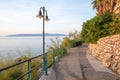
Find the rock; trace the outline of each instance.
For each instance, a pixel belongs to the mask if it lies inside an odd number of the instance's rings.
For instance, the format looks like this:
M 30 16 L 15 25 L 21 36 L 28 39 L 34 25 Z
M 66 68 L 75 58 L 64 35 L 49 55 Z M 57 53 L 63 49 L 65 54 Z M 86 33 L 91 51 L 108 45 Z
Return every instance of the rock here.
M 118 72 L 117 73 L 120 75 L 120 69 L 116 71 Z
M 120 69 L 120 63 L 118 63 L 117 68 L 118 69 Z
M 114 55 L 110 54 L 106 54 L 105 56 L 106 60 L 110 60 L 110 58 Z
M 120 52 L 117 52 L 116 55 L 120 55 Z
M 111 64 L 111 68 L 114 72 L 115 71 L 118 69 L 116 67 L 117 63 L 118 62 Z
M 111 63 L 109 61 L 105 60 L 104 59 L 102 63 L 105 67 L 109 67 Z
M 120 57 L 119 56 L 115 56 L 115 60 L 118 60 Z
M 98 55 L 94 53 L 93 54 L 92 52 L 92 56 L 95 57 Z

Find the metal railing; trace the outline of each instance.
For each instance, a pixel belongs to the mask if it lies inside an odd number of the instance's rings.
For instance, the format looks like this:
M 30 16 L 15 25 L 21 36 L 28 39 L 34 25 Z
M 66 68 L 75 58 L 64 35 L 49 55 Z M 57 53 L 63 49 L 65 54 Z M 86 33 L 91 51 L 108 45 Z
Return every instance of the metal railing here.
M 37 68 L 41 66 L 41 64 L 39 64 L 33 68 L 31 68 L 31 61 L 34 59 L 38 58 L 42 58 L 42 54 L 37 56 L 36 56 L 23 61 L 21 61 L 17 63 L 7 66 L 3 68 L 0 68 L 0 72 L 4 72 L 4 71 L 12 68 L 20 65 L 27 62 L 28 64 L 28 71 L 17 78 L 16 80 L 21 80 L 24 76 L 28 75 L 28 79 L 26 80 L 31 80 L 31 72 Z M 42 75 L 44 71 L 42 69 L 41 71 L 41 75 Z
M 46 55 L 44 57 L 43 54 L 33 57 L 23 61 L 18 62 L 14 64 L 7 66 L 3 68 L 0 68 L 0 73 L 12 68 L 20 65 L 27 62 L 28 64 L 27 69 L 28 71 L 19 76 L 16 80 L 24 80 L 26 79 L 22 79 L 26 76 L 27 76 L 29 77 L 25 80 L 32 80 L 31 75 L 32 71 L 39 67 L 39 70 L 42 65 L 41 71 L 40 69 L 39 73 L 36 73 L 39 75 L 33 80 L 37 80 L 45 73 L 43 72 L 47 72 L 44 70 L 48 70 L 48 66 L 49 68 L 52 64 L 54 68 L 55 66 L 56 61 L 59 61 L 61 56 L 62 50 L 63 49 L 58 49 L 57 53 L 57 55 L 53 49 L 53 52 L 51 52 L 51 56 L 53 57 L 49 58 L 48 54 L 50 54 L 48 52 L 44 54 Z M 46 58 L 46 62 L 44 63 L 42 61 L 42 64 L 39 64 L 32 68 L 31 67 L 31 61 L 35 59 L 38 58 L 43 58 L 41 59 Z M 52 62 L 53 63 L 49 63 L 47 62 L 50 58 Z M 43 65 L 46 65 L 44 69 Z

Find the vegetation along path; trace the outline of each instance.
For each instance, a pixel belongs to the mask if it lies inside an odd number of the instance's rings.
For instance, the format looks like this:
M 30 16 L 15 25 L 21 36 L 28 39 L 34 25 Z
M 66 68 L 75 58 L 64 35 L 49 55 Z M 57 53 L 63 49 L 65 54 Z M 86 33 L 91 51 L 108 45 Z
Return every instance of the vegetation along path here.
M 86 44 L 82 44 L 84 45 L 75 48 L 71 48 L 66 56 L 62 58 L 58 64 L 57 65 L 55 70 L 56 72 L 56 80 L 120 80 L 120 77 L 115 74 L 108 69 L 102 66 L 102 64 L 91 56 L 88 52 L 88 48 Z

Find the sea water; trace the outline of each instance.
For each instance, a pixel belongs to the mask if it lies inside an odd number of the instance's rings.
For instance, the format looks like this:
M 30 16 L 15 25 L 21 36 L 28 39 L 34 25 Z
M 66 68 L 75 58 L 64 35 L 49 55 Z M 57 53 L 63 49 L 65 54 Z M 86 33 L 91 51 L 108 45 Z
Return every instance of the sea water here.
M 26 55 L 31 54 L 29 55 L 36 56 L 42 54 L 42 47 L 43 49 L 42 45 L 43 41 L 42 36 L 40 37 L 33 36 L 35 37 L 0 37 L 0 56 L 6 57 L 6 56 L 10 55 L 15 58 L 18 58 L 19 56 Z M 45 38 L 45 49 L 46 53 L 48 51 L 48 47 L 52 44 L 51 39 L 56 40 L 57 37 L 55 36 L 48 36 L 46 37 Z M 57 38 L 59 39 L 60 43 L 65 36 L 61 36 Z

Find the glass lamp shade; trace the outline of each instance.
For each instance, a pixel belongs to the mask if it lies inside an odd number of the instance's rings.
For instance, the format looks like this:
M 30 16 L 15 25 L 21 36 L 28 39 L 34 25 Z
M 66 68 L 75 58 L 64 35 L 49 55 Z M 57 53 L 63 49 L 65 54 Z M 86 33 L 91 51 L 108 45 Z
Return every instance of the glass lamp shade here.
M 46 21 L 49 21 L 50 20 L 46 14 Z
M 40 10 L 39 13 L 36 17 L 41 18 L 43 17 L 42 12 Z
M 35 17 L 41 18 L 44 16 L 42 15 L 38 15 Z

